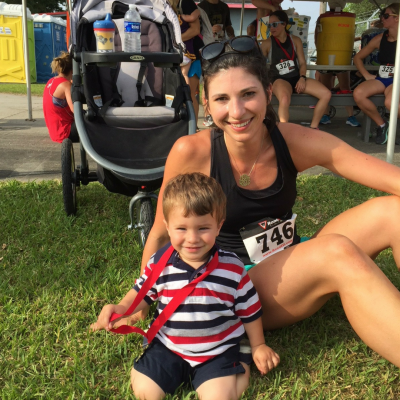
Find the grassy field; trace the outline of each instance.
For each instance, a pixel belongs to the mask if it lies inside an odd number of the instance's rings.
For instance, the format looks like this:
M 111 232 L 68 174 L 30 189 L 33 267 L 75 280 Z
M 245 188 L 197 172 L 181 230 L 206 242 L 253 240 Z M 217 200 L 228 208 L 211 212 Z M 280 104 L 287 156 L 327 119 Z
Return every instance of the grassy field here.
M 0 93 L 4 93 L 17 94 L 26 95 L 27 93 L 27 87 L 25 83 L 0 83 Z M 42 96 L 44 90 L 45 84 L 33 83 L 31 85 L 31 94 L 34 96 Z
M 0 184 L 0 399 L 133 399 L 129 386 L 129 374 L 133 361 L 141 352 L 141 338 L 135 335 L 123 336 L 104 332 L 90 333 L 87 329 L 106 302 L 117 302 L 129 289 L 138 275 L 141 252 L 135 232 L 127 231 L 129 198 L 109 193 L 99 184 L 91 184 L 78 190 L 78 215 L 68 219 L 63 210 L 61 183 L 52 181 L 26 184 L 11 181 Z M 265 377 L 261 377 L 253 365 L 251 386 L 244 395 L 244 399 L 400 399 L 400 371 L 365 346 L 351 329 L 343 311 L 339 297 L 334 297 L 316 315 L 302 322 L 284 329 L 266 333 L 266 342 L 281 355 L 281 365 Z M 298 226 L 301 235 L 310 235 L 335 215 L 346 209 L 380 194 L 345 180 L 327 176 L 313 177 L 301 176 L 298 183 L 298 199 L 295 211 L 300 215 Z M 400 276 L 389 250 L 379 256 L 377 262 L 396 286 L 400 289 Z M 168 399 L 196 399 L 194 394 L 186 386 Z

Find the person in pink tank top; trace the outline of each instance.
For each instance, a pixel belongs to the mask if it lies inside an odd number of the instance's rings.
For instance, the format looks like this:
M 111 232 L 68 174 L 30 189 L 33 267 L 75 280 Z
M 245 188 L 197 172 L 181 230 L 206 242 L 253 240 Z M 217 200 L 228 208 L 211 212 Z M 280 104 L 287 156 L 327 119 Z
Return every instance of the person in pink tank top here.
M 74 142 L 79 142 L 79 136 L 74 122 L 73 105 L 71 95 L 72 61 L 68 52 L 62 52 L 60 56 L 55 58 L 51 64 L 52 72 L 59 74 L 51 79 L 46 84 L 43 95 L 43 109 L 45 121 L 49 132 L 50 137 L 53 141 L 61 143 L 65 138 L 69 138 Z

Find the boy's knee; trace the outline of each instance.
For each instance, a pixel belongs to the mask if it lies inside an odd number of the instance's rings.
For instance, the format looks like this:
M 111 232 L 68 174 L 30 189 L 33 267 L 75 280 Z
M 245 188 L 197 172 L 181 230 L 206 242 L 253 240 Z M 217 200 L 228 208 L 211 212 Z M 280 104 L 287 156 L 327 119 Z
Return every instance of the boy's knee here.
M 138 372 L 133 368 L 131 370 L 131 386 L 135 397 L 141 400 L 159 400 L 164 398 L 165 394 L 163 390 L 153 381 L 149 378 Z

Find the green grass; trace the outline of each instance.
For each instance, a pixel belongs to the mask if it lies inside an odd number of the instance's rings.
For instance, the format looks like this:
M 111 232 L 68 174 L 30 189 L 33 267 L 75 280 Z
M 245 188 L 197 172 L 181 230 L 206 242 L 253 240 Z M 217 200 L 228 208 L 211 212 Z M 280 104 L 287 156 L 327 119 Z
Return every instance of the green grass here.
M 0 93 L 18 94 L 25 95 L 27 94 L 27 87 L 25 83 L 0 83 Z M 31 94 L 34 96 L 42 96 L 44 90 L 45 84 L 36 83 L 32 83 L 31 86 Z
M 127 230 L 129 198 L 112 194 L 96 183 L 78 190 L 78 215 L 68 219 L 63 210 L 61 183 L 53 181 L 25 184 L 10 180 L 0 185 L 0 399 L 133 399 L 129 386 L 129 374 L 133 361 L 141 352 L 141 338 L 135 335 L 113 335 L 105 332 L 89 333 L 87 329 L 105 303 L 118 301 L 129 289 L 138 275 L 141 252 L 136 233 Z M 252 381 L 244 399 L 400 399 L 400 371 L 364 345 L 352 330 L 344 314 L 339 297 L 334 297 L 314 316 L 302 322 L 284 329 L 266 333 L 267 343 L 281 355 L 281 365 L 263 378 L 252 366 Z M 345 180 L 327 176 L 311 177 L 301 176 L 298 183 L 298 202 L 295 210 L 300 216 L 298 224 L 301 235 L 310 235 L 335 215 L 346 209 L 380 194 Z M 385 251 L 376 261 L 396 286 L 400 288 L 400 278 L 390 251 Z M 184 387 L 169 399 L 195 399 L 195 395 Z

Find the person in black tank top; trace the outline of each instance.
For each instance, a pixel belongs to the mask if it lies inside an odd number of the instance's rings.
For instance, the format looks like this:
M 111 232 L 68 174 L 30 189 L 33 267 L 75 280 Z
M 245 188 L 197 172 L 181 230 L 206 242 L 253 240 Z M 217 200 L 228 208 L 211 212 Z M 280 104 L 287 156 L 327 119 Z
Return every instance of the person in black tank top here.
M 400 367 L 400 293 L 382 273 L 373 260 L 380 251 L 392 246 L 396 261 L 400 264 L 400 213 L 400 169 L 353 149 L 338 138 L 324 132 L 288 123 L 278 123 L 269 100 L 270 83 L 265 58 L 261 55 L 256 41 L 249 37 L 238 37 L 224 44 L 210 44 L 202 50 L 203 63 L 205 109 L 212 117 L 218 129 L 207 130 L 179 139 L 170 152 L 166 165 L 155 220 L 143 253 L 142 270 L 147 260 L 169 240 L 163 220 L 161 203 L 165 185 L 178 174 L 198 172 L 214 177 L 220 184 L 227 197 L 227 215 L 217 240 L 222 249 L 237 252 L 245 266 L 263 304 L 263 329 L 274 329 L 295 323 L 313 314 L 335 293 L 339 294 L 349 320 L 359 337 L 380 354 L 396 365 Z M 317 165 L 321 165 L 348 179 L 395 195 L 372 199 L 336 217 L 306 241 L 300 240 L 298 232 L 302 229 L 302 206 L 297 219 L 292 209 L 296 199 L 296 174 Z
M 381 115 L 369 97 L 374 95 L 383 93 L 385 96 L 385 107 L 390 110 L 391 108 L 395 58 L 398 34 L 399 14 L 399 3 L 393 3 L 387 7 L 381 15 L 381 19 L 383 26 L 387 31 L 374 37 L 371 41 L 354 56 L 354 63 L 366 81 L 357 86 L 353 93 L 354 99 L 360 109 L 374 121 L 378 126 L 374 129 L 375 141 L 378 144 L 386 144 L 388 136 L 388 123 Z M 364 59 L 376 49 L 379 49 L 379 56 L 380 66 L 377 76 L 370 74 L 365 68 L 363 64 Z
M 319 82 L 311 78 L 306 78 L 306 63 L 304 55 L 302 42 L 298 37 L 289 35 L 286 29 L 289 22 L 287 14 L 283 11 L 274 11 L 269 18 L 269 26 L 271 33 L 271 37 L 264 41 L 262 45 L 262 50 L 264 55 L 269 57 L 271 74 L 273 83 L 272 90 L 279 102 L 278 116 L 281 122 L 289 122 L 289 114 L 290 98 L 293 93 L 303 93 L 311 95 L 318 98 L 318 102 L 314 109 L 314 113 L 311 123 L 311 128 L 318 129 L 319 124 L 324 112 L 328 105 L 331 97 L 331 92 L 323 85 Z

